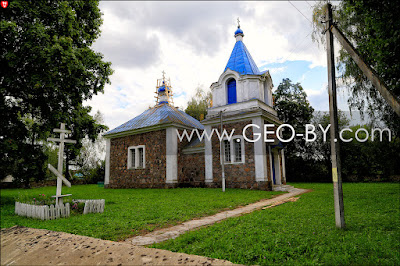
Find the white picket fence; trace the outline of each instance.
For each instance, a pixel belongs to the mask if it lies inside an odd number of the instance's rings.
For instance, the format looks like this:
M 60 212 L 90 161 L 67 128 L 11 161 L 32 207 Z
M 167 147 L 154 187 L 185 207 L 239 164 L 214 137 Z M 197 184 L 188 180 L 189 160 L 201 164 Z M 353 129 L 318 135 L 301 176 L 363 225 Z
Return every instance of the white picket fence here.
M 76 202 L 85 202 L 85 204 L 83 214 L 94 213 L 104 213 L 105 201 L 104 199 L 96 199 L 94 200 L 73 200 Z
M 15 214 L 22 216 L 44 220 L 49 220 L 56 219 L 62 217 L 70 217 L 70 204 L 68 203 L 63 204 L 59 205 L 34 205 L 25 203 L 15 202 Z M 94 213 L 104 213 L 105 201 L 104 199 L 98 199 L 96 200 L 74 200 L 74 202 L 85 202 L 83 214 Z
M 15 214 L 22 216 L 44 220 L 49 220 L 56 219 L 62 217 L 70 217 L 70 205 L 69 203 L 53 206 L 55 205 L 33 205 L 19 202 L 15 202 Z

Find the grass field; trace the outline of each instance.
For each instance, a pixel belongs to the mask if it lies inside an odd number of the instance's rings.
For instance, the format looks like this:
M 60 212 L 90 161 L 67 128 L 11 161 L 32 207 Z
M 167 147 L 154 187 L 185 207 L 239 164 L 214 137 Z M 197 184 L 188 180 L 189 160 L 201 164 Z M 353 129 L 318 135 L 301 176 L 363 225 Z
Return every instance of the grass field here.
M 313 192 L 301 195 L 299 200 L 268 209 L 254 212 L 248 215 L 229 219 L 215 225 L 185 234 L 177 238 L 152 246 L 158 248 L 228 260 L 235 263 L 247 264 L 272 265 L 286 264 L 295 265 L 301 264 L 356 265 L 400 265 L 400 208 L 399 204 L 400 184 L 376 183 L 349 183 L 343 185 L 344 193 L 345 217 L 347 228 L 343 230 L 335 229 L 332 184 L 292 184 L 297 187 L 313 189 Z
M 211 215 L 225 209 L 231 209 L 240 205 L 244 205 L 281 193 L 277 192 L 254 191 L 250 190 L 229 189 L 223 194 L 220 189 L 187 188 L 177 189 L 106 189 L 92 185 L 77 185 L 70 188 L 63 186 L 63 193 L 72 193 L 74 199 L 106 199 L 105 213 L 97 214 L 77 215 L 62 219 L 43 221 L 14 215 L 14 199 L 19 193 L 26 194 L 32 198 L 36 197 L 40 194 L 55 195 L 56 187 L 48 187 L 24 190 L 25 189 L 1 189 L 1 228 L 17 225 L 59 231 L 110 240 L 121 240 L 142 233 L 202 216 Z

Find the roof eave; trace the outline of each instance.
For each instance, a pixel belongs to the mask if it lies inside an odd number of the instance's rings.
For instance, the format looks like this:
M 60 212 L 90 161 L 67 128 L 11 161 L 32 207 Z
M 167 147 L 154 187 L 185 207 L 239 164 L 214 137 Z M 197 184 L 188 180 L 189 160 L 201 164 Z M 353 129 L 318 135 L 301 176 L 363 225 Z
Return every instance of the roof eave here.
M 195 128 L 196 127 L 192 127 L 178 123 L 166 123 L 162 124 L 159 124 L 151 126 L 141 128 L 133 129 L 125 131 L 107 134 L 107 133 L 103 135 L 104 138 L 109 139 L 117 138 L 127 136 L 156 131 L 165 129 L 170 127 L 174 127 L 180 129 L 188 129 L 190 130 Z

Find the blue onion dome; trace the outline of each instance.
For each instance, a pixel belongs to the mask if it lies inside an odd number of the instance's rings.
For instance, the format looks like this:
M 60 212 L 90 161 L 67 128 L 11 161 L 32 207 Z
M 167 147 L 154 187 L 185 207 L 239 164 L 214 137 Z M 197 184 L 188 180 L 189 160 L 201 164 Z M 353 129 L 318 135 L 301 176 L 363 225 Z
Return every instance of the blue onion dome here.
M 235 32 L 235 35 L 239 34 L 243 34 L 243 32 L 240 28 L 239 26 L 238 28 Z
M 163 81 L 162 84 L 163 85 L 158 88 L 158 92 L 164 92 L 166 90 L 165 81 Z
M 165 85 L 162 85 L 162 86 L 158 88 L 158 92 L 161 92 L 165 91 Z

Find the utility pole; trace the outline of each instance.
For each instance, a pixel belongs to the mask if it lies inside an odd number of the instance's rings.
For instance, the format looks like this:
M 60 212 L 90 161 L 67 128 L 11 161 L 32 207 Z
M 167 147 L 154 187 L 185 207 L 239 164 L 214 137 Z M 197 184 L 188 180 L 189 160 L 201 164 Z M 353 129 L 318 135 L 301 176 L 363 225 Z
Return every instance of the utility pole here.
M 223 111 L 220 111 L 220 129 L 221 135 L 220 144 L 220 156 L 222 171 L 222 191 L 225 192 L 225 174 L 224 163 L 225 157 L 224 159 L 225 153 L 224 155 L 223 141 L 222 136 L 223 138 L 223 124 L 222 119 Z
M 343 196 L 341 172 L 340 148 L 339 144 L 338 121 L 336 87 L 335 73 L 334 52 L 333 35 L 330 29 L 333 25 L 332 6 L 328 2 L 326 14 L 328 26 L 325 32 L 327 43 L 327 58 L 329 99 L 330 121 L 330 133 L 331 151 L 332 171 L 332 175 L 334 191 L 334 199 L 335 215 L 336 227 L 341 228 L 345 228 Z

